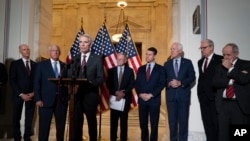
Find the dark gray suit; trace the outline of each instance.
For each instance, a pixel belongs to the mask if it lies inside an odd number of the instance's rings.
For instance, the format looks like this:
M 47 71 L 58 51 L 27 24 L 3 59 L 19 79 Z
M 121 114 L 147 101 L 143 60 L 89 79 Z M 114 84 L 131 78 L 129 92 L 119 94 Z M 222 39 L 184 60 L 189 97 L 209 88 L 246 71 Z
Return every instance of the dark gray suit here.
M 103 83 L 104 79 L 104 74 L 103 61 L 102 57 L 94 54 L 90 53 L 90 55 L 85 66 L 84 76 L 87 78 L 88 82 L 79 86 L 77 92 L 75 96 L 75 114 L 76 112 L 75 119 L 75 141 L 82 141 L 82 135 L 83 117 L 83 113 L 85 113 L 88 123 L 88 127 L 89 131 L 90 141 L 96 141 L 97 139 L 97 125 L 96 114 L 97 108 L 99 101 L 99 86 Z M 82 77 L 81 70 L 81 54 L 77 56 L 73 58 L 72 57 L 73 62 L 71 66 L 70 73 L 74 75 L 79 78 L 80 77 Z

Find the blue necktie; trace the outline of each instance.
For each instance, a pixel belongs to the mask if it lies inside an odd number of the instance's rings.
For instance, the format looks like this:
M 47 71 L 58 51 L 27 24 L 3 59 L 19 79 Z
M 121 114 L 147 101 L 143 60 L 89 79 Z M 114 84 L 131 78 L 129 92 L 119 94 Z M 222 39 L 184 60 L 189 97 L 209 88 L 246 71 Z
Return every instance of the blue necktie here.
M 58 78 L 58 73 L 57 62 L 55 60 L 54 64 L 54 68 L 53 66 L 55 77 Z

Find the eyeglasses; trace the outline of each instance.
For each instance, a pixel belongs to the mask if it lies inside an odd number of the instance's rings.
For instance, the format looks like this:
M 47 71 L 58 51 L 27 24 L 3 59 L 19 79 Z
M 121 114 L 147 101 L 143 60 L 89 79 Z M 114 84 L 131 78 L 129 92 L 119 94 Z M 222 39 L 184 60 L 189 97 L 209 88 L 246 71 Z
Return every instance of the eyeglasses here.
M 203 50 L 209 47 L 210 46 L 203 46 L 205 47 L 201 47 L 198 49 Z

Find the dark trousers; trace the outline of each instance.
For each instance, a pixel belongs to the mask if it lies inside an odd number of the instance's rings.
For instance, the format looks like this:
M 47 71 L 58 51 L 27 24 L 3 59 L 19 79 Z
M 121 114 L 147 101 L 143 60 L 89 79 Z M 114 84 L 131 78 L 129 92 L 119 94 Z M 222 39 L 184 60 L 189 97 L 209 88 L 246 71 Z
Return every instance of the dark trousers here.
M 203 125 L 205 130 L 206 136 L 207 141 L 217 141 L 218 139 L 218 119 L 215 106 L 215 102 L 214 100 L 212 101 L 207 98 L 207 96 L 199 96 L 200 107 L 202 120 L 203 121 Z
M 128 103 L 127 103 L 124 108 L 124 111 L 119 111 L 111 109 L 110 110 L 110 140 L 112 141 L 116 141 L 117 139 L 118 122 L 118 121 L 120 117 L 120 141 L 127 141 L 128 129 L 128 112 L 130 108 L 130 104 Z
M 249 124 L 248 121 L 248 116 L 247 116 L 244 114 L 242 112 L 236 100 L 226 100 L 226 99 L 222 101 L 222 106 L 221 110 L 218 115 L 219 133 L 219 141 L 229 141 L 230 133 L 230 125 L 236 125 L 245 124 Z
M 54 107 L 43 107 L 39 108 L 39 130 L 38 141 L 48 141 L 48 140 L 50 129 L 51 122 L 53 114 L 54 114 L 56 126 L 56 137 L 57 141 L 64 141 L 64 133 L 66 120 L 67 108 L 67 103 L 65 103 L 58 99 L 58 95 L 53 106 Z
M 188 101 L 182 101 L 174 100 L 172 101 L 167 101 L 168 117 L 169 121 L 170 135 L 170 141 L 187 141 L 188 133 L 188 124 L 189 110 L 190 102 Z
M 141 131 L 141 141 L 157 141 L 158 139 L 158 127 L 159 119 L 160 107 L 160 103 L 146 102 L 144 102 L 139 104 L 139 119 Z M 149 138 L 149 136 L 148 123 L 149 117 L 150 116 L 151 133 Z
M 13 122 L 13 132 L 14 140 L 16 141 L 20 141 L 21 139 L 20 123 L 23 107 L 24 101 L 20 99 L 19 98 L 18 102 L 16 101 L 14 102 L 13 117 L 12 124 Z M 28 140 L 32 134 L 32 123 L 34 115 L 35 104 L 33 100 L 25 102 L 25 120 L 24 133 L 24 137 L 23 135 L 24 140 Z
M 97 141 L 97 122 L 96 115 L 98 103 L 98 96 L 100 96 L 96 93 L 88 93 L 86 94 L 80 93 L 76 95 L 75 100 L 75 107 L 74 112 L 75 110 L 74 130 L 75 134 L 74 135 L 75 140 L 73 141 L 82 141 L 82 138 L 83 130 L 82 130 L 84 122 L 84 117 L 83 115 L 84 113 L 87 119 L 88 127 L 89 141 Z

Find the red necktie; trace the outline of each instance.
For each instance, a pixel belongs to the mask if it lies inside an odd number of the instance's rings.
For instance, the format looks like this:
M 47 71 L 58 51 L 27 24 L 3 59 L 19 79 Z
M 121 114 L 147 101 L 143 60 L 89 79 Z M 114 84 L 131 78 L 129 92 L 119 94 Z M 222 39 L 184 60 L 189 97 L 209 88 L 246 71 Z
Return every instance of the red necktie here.
M 149 63 L 146 71 L 146 80 L 148 81 L 150 77 L 150 73 L 151 67 L 150 69 L 150 65 Z
M 226 97 L 230 99 L 234 96 L 234 89 L 233 85 L 229 85 L 226 89 Z
M 203 68 L 203 72 L 205 72 L 207 68 L 208 58 L 205 58 L 205 62 Z
M 26 69 L 29 77 L 30 73 L 29 61 L 26 61 Z

